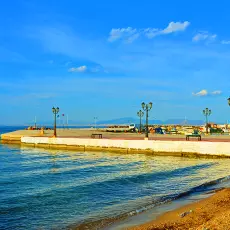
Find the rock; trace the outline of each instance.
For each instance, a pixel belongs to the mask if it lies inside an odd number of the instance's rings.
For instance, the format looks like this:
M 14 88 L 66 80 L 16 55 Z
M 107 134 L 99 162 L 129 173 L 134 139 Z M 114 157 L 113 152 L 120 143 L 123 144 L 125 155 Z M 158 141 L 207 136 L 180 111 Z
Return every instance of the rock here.
M 193 210 L 191 210 L 180 214 L 181 219 L 182 218 L 189 214 L 193 212 Z

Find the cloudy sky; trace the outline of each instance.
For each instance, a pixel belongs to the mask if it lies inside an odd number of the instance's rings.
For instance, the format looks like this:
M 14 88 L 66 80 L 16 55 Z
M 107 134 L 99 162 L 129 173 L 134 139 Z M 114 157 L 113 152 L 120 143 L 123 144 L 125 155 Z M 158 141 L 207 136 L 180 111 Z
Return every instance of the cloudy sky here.
M 90 0 L 81 1 L 69 0 L 62 1 L 52 0 L 12 0 L 2 2 L 0 10 L 0 64 L 1 124 L 22 124 L 33 121 L 35 115 L 38 120 L 52 120 L 52 106 L 59 106 L 62 113 L 68 114 L 71 120 L 92 122 L 95 115 L 101 120 L 123 117 L 135 117 L 142 101 L 147 102 L 153 102 L 153 108 L 149 117 L 163 120 L 173 118 L 203 119 L 202 110 L 207 107 L 213 110 L 211 121 L 225 121 L 230 118 L 230 108 L 227 104 L 227 99 L 230 95 L 230 30 L 228 30 L 230 18 L 228 1 L 200 1 L 196 0 L 187 2 L 176 0 L 109 1 L 101 0 L 96 1 Z

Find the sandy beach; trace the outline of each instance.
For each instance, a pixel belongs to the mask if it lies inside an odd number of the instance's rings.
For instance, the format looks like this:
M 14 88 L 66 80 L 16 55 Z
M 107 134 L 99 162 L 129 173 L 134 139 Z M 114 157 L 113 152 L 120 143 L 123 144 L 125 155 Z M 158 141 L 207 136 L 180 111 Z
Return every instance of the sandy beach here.
M 230 188 L 226 188 L 217 192 L 210 197 L 200 201 L 182 207 L 164 214 L 155 220 L 151 222 L 138 226 L 130 228 L 128 229 L 137 230 L 183 230 L 187 229 L 194 230 L 230 230 Z

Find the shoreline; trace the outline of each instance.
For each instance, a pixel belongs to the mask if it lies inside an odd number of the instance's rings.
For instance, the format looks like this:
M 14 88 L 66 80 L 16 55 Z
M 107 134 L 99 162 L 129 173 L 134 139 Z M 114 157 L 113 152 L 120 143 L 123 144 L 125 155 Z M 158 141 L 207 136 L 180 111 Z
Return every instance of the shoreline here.
M 146 149 L 146 145 L 152 144 L 153 143 L 157 145 L 160 141 L 146 140 L 133 140 L 129 142 L 129 140 L 122 140 L 127 143 L 139 142 L 139 144 L 142 142 L 143 149 L 136 149 L 128 148 L 131 146 L 127 145 L 128 151 L 123 148 L 124 152 L 120 152 L 119 147 L 110 147 L 112 144 L 121 143 L 120 140 L 110 139 L 104 139 L 76 138 L 72 138 L 67 137 L 61 138 L 60 137 L 54 138 L 49 137 L 51 136 L 42 137 L 34 136 L 28 137 L 20 137 L 20 139 L 32 140 L 35 143 L 22 143 L 19 140 L 19 144 L 22 149 L 30 147 L 48 148 L 50 151 L 54 151 L 51 149 L 66 150 L 70 150 L 74 151 L 78 150 L 83 151 L 83 146 L 85 151 L 93 151 L 114 152 L 110 150 L 113 149 L 117 152 L 124 155 L 128 153 L 132 154 L 135 153 L 145 153 L 149 155 L 154 155 L 158 156 L 159 152 L 154 151 L 151 149 Z M 183 202 L 183 200 L 189 199 L 191 195 L 190 191 L 179 194 L 178 196 L 171 197 L 171 201 L 168 200 L 166 203 L 161 203 L 159 206 L 163 205 L 168 206 L 175 201 L 179 200 Z M 208 182 L 208 188 L 204 188 L 203 185 L 196 187 L 192 192 L 198 193 L 201 192 L 206 193 L 204 192 L 208 190 L 213 189 L 213 184 Z M 146 205 L 146 210 L 144 205 L 143 210 L 139 209 L 135 210 L 137 214 L 131 214 L 131 211 L 129 216 L 133 216 L 133 218 L 137 218 L 141 215 L 148 211 L 150 207 Z M 186 156 L 198 157 L 206 157 L 211 158 L 213 157 L 218 158 L 223 156 L 217 155 L 213 156 L 210 154 L 206 156 L 205 154 L 197 155 L 193 153 Z M 210 142 L 203 142 L 203 148 L 209 147 Z M 188 142 L 191 146 L 195 143 L 199 144 L 202 142 L 196 142 L 190 141 L 192 142 Z M 161 156 L 168 156 L 168 153 L 163 152 Z M 72 145 L 78 143 L 78 141 L 85 145 Z M 160 142 L 166 145 L 169 143 L 166 141 L 162 141 Z M 64 139 L 64 141 L 68 140 L 67 145 L 62 142 Z M 95 146 L 86 145 L 92 142 Z M 134 227 L 134 229 L 141 227 L 143 227 L 142 225 Z M 180 155 L 181 151 L 177 156 L 185 156 L 187 154 Z M 224 187 L 230 187 L 229 180 L 228 185 Z M 175 156 L 176 151 L 171 155 Z M 102 146 L 106 143 L 107 141 L 107 146 Z M 186 214 L 188 216 L 194 212 Z M 148 221 L 146 220 L 144 225 L 146 225 Z M 151 222 L 152 225 L 155 225 L 156 223 Z M 172 143 L 179 142 L 177 141 L 172 141 Z M 220 142 L 217 144 L 222 145 L 222 143 Z M 167 225 L 171 223 L 163 223 Z M 152 208 L 155 209 L 156 206 Z M 189 211 L 184 211 L 185 213 Z M 158 227 L 155 229 L 159 229 Z M 138 223 L 141 224 L 141 222 Z
M 175 230 L 195 229 L 199 230 L 208 229 L 214 229 L 218 230 L 229 229 L 230 209 L 230 188 L 224 188 L 214 193 L 214 195 L 196 202 L 194 202 L 165 213 L 150 222 L 137 226 L 126 228 L 132 230 L 162 230 L 166 229 Z
M 124 134 L 101 132 L 102 138 L 92 138 L 91 135 L 94 134 L 94 130 L 79 130 L 76 129 L 72 130 L 58 131 L 58 136 L 54 138 L 52 131 L 47 131 L 44 133 L 40 133 L 40 131 L 34 130 L 19 130 L 14 132 L 1 134 L 1 143 L 16 143 L 26 147 L 65 150 L 86 151 L 117 152 L 115 153 L 130 154 L 141 153 L 158 156 L 170 156 L 185 157 L 202 158 L 200 157 L 209 158 L 230 158 L 230 136 L 214 136 L 202 137 L 202 142 L 195 139 L 188 141 L 185 140 L 185 136 L 165 135 L 150 135 L 149 139 L 144 138 L 144 135 L 135 133 L 128 133 Z
M 150 222 L 137 226 L 128 228 L 126 229 L 133 230 L 162 230 L 166 229 L 175 230 L 195 229 L 199 230 L 208 229 L 214 229 L 218 230 L 229 229 L 230 209 L 230 188 L 224 188 L 218 191 L 213 195 L 200 201 L 189 204 L 176 209 L 165 213 L 154 220 Z
M 164 203 L 157 205 L 154 207 L 148 210 L 142 212 L 113 224 L 110 226 L 104 228 L 104 230 L 125 230 L 139 227 L 140 226 L 151 223 L 164 214 L 193 203 L 194 202 L 198 202 L 206 198 L 211 196 L 216 191 L 210 191 L 212 192 L 207 192 L 196 194 L 192 194 L 186 197 L 184 197 Z
M 177 220 L 180 215 L 185 213 L 185 216 L 189 214 L 189 212 L 193 207 L 210 198 L 217 194 L 221 191 L 229 188 L 229 200 L 228 207 L 230 211 L 230 184 L 229 175 L 227 177 L 208 182 L 199 186 L 195 187 L 191 190 L 182 193 L 177 195 L 173 198 L 168 200 L 168 199 L 157 202 L 153 206 L 151 205 L 146 209 L 145 207 L 135 211 L 131 211 L 129 214 L 125 213 L 121 215 L 106 219 L 95 220 L 95 221 L 83 223 L 79 225 L 73 225 L 69 227 L 76 230 L 88 229 L 97 230 L 95 229 L 112 230 L 148 230 L 152 229 L 157 230 L 163 230 L 167 229 L 178 230 L 184 230 L 189 229 L 184 227 L 180 228 L 171 228 L 171 226 L 165 228 L 165 224 L 171 224 L 172 221 L 174 226 L 174 219 L 171 218 L 171 213 L 177 212 L 176 216 Z M 168 215 L 169 212 L 170 217 L 166 216 L 163 220 L 167 222 L 161 223 L 163 216 Z M 163 224 L 163 227 L 159 226 L 154 226 L 157 224 Z M 192 209 L 194 214 L 196 209 Z M 153 224 L 154 228 L 150 228 Z M 199 229 L 203 230 L 203 228 Z M 222 228 L 218 229 L 222 230 Z
M 0 140 L 1 144 L 17 145 L 18 146 L 28 148 L 38 148 L 56 150 L 72 151 L 93 152 L 108 152 L 122 154 L 144 154 L 156 156 L 168 156 L 179 157 L 196 158 L 217 159 L 229 159 L 230 155 L 220 154 L 208 154 L 194 152 L 172 151 L 155 151 L 149 148 L 145 149 L 132 148 L 112 147 L 99 146 L 89 145 L 73 145 L 61 144 L 39 143 L 28 143 L 22 142 L 19 140 L 6 140 L 2 139 L 4 140 Z

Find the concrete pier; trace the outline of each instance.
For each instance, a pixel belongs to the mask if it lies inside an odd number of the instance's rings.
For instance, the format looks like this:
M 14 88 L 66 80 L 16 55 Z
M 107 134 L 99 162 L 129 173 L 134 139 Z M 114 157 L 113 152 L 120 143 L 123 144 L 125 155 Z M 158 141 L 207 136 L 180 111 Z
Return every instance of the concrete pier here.
M 89 151 L 103 151 L 125 153 L 144 153 L 156 155 L 166 155 L 194 157 L 230 157 L 230 136 L 203 137 L 201 142 L 194 139 L 190 141 L 185 141 L 185 136 L 175 135 L 150 135 L 149 140 L 144 140 L 144 134 L 128 133 L 129 134 L 120 133 L 114 134 L 103 132 L 103 139 L 92 139 L 91 135 L 95 130 L 74 130 L 58 131 L 58 138 L 52 138 L 52 130 L 47 131 L 42 136 L 39 131 L 33 131 L 23 130 L 1 135 L 2 142 L 17 142 L 24 146 L 33 147 L 66 150 Z
M 194 155 L 226 156 L 230 157 L 230 142 L 218 142 L 182 141 L 142 140 L 126 140 L 104 139 L 77 138 L 60 138 L 38 137 L 21 137 L 21 143 L 25 145 L 29 144 L 31 146 L 38 147 L 55 148 L 60 149 L 79 148 L 85 151 L 91 150 L 108 151 L 115 151 L 127 153 L 136 152 L 146 152 L 158 155 L 170 155 L 185 156 Z

